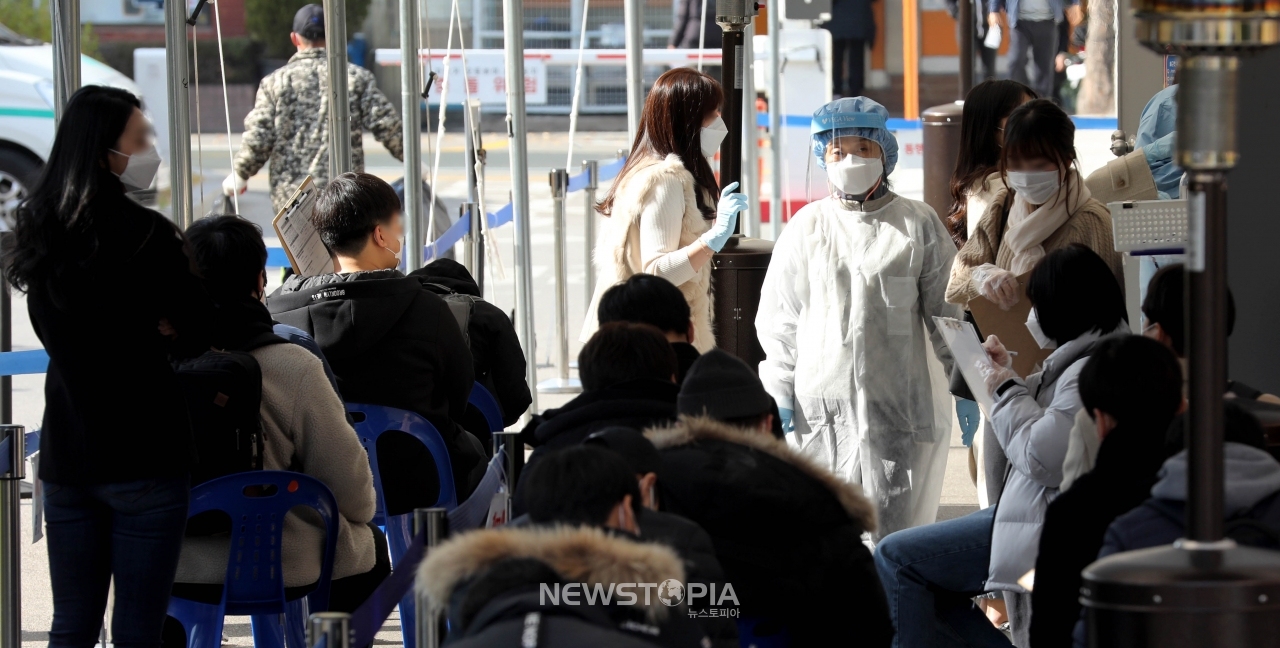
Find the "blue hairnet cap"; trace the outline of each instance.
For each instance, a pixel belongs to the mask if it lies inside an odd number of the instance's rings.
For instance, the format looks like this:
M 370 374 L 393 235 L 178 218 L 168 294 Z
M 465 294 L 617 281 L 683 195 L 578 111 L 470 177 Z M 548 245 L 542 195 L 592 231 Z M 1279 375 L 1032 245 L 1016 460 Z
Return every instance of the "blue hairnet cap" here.
M 873 141 L 880 145 L 884 153 L 885 176 L 891 175 L 898 159 L 898 144 L 896 138 L 887 128 L 888 110 L 872 99 L 862 96 L 835 100 L 815 111 L 811 124 L 812 148 L 819 167 L 825 169 L 824 151 L 835 136 L 838 129 L 840 136 L 852 135 Z

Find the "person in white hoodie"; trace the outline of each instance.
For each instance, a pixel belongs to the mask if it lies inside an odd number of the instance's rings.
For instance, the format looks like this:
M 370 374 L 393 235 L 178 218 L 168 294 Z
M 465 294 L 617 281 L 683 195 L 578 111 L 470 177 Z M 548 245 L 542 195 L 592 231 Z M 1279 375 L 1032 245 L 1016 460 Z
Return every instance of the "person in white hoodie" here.
M 353 612 L 391 571 L 385 536 L 371 524 L 376 505 L 372 475 L 365 453 L 346 417 L 345 409 L 316 356 L 302 346 L 286 343 L 263 346 L 251 352 L 262 372 L 262 395 L 260 413 L 263 435 L 263 469 L 292 470 L 317 478 L 333 492 L 340 515 L 329 610 Z M 212 216 L 196 222 L 186 231 L 207 286 L 220 308 L 219 333 L 224 336 L 247 335 L 272 331 L 271 317 L 260 300 L 264 294 L 266 250 L 259 227 L 237 216 Z M 227 565 L 228 537 L 221 534 L 188 538 L 184 541 L 174 593 L 185 598 L 217 602 Z M 314 516 L 292 512 L 285 520 L 282 559 L 286 594 L 308 591 L 319 578 L 324 528 Z

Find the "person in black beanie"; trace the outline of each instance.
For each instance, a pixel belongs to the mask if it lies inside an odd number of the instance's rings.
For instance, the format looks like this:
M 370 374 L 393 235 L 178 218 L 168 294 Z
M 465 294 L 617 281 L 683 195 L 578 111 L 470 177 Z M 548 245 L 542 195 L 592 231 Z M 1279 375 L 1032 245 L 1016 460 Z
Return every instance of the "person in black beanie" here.
M 769 432 L 778 439 L 784 438 L 780 418 L 775 401 L 768 394 L 754 371 L 740 359 L 722 350 L 713 349 L 692 365 L 677 396 L 677 411 L 680 416 L 707 417 L 731 426 Z
M 775 407 L 758 378 L 744 362 L 719 349 L 704 354 L 691 368 L 677 398 L 678 422 L 671 427 L 649 429 L 645 433 L 661 455 L 656 484 L 660 510 L 692 519 L 710 534 L 719 560 L 740 601 L 741 615 L 752 619 L 750 630 L 758 638 L 785 632 L 794 647 L 822 645 L 856 626 L 862 646 L 890 646 L 893 630 L 885 597 L 869 551 L 861 541 L 863 534 L 876 531 L 876 508 L 859 490 L 795 451 L 772 433 Z

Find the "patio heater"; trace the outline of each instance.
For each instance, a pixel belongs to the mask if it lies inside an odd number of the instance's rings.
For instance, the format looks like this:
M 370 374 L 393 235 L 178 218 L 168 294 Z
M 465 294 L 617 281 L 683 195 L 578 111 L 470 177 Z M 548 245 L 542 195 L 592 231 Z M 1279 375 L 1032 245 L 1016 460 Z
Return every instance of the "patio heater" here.
M 773 242 L 743 236 L 741 232 L 744 215 L 740 215 L 736 233 L 713 259 L 714 312 L 717 346 L 735 355 L 755 369 L 765 357 L 756 335 L 755 322 L 761 290 L 773 248 Z M 744 58 L 745 33 L 758 11 L 758 4 L 752 0 L 716 0 L 716 21 L 723 30 L 722 61 L 722 84 L 726 100 L 722 114 L 728 133 L 720 148 L 720 187 L 741 181 L 743 147 L 755 145 L 754 113 L 749 121 L 744 120 L 744 76 L 752 73 L 752 62 Z M 759 187 L 741 187 L 742 192 L 756 192 Z
M 1134 0 L 1138 40 L 1158 53 L 1179 55 L 1182 76 L 1178 94 L 1178 163 L 1188 174 L 1189 227 L 1187 261 L 1190 410 L 1187 438 L 1189 458 L 1187 536 L 1172 546 L 1119 554 L 1096 562 L 1085 569 L 1081 601 L 1085 605 L 1090 646 L 1232 646 L 1238 648 L 1273 645 L 1280 633 L 1280 553 L 1242 547 L 1224 537 L 1223 470 L 1223 395 L 1227 384 L 1226 305 L 1227 173 L 1236 165 L 1237 85 L 1240 58 L 1280 42 L 1280 2 L 1247 0 Z

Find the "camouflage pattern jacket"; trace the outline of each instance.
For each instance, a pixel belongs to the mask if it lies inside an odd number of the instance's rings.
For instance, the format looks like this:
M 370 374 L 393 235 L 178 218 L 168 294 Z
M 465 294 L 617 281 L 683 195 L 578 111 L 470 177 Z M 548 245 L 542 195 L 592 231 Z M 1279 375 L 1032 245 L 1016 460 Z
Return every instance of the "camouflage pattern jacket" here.
M 306 176 L 310 174 L 319 185 L 327 184 L 329 177 L 328 135 L 328 74 L 325 48 L 315 48 L 296 53 L 286 65 L 262 79 L 253 109 L 245 118 L 245 131 L 240 149 L 235 161 L 235 171 L 242 178 L 250 178 L 269 162 L 271 196 L 274 210 L 279 212 Z M 402 123 L 400 116 L 388 99 L 378 89 L 371 71 L 349 63 L 348 74 L 352 168 L 356 171 L 364 171 L 364 156 L 361 143 L 362 130 L 367 129 L 398 159 L 403 159 Z

